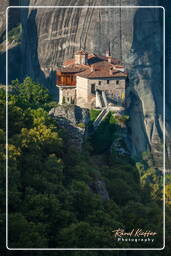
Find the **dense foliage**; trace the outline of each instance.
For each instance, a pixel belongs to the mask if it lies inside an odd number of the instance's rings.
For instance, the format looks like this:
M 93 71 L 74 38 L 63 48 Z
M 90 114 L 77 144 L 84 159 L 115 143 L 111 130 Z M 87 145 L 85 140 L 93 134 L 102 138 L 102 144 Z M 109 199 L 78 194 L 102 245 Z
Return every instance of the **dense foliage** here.
M 102 122 L 98 128 L 90 137 L 90 141 L 93 147 L 95 153 L 99 154 L 100 153 L 104 153 L 111 145 L 114 139 L 115 135 L 117 131 L 117 126 L 115 125 L 116 121 L 112 115 L 110 111 L 104 121 L 102 121 Z
M 92 109 L 91 111 L 90 109 L 90 119 L 91 121 L 95 121 L 95 120 L 100 113 L 101 111 L 96 109 Z
M 160 177 L 145 165 L 144 162 L 136 164 L 130 157 L 123 157 L 111 155 L 108 151 L 99 154 L 95 151 L 92 156 L 92 146 L 86 143 L 81 153 L 68 143 L 68 136 L 65 130 L 60 129 L 55 122 L 48 114 L 48 109 L 51 103 L 48 91 L 27 77 L 21 85 L 17 80 L 13 82 L 13 88 L 9 95 L 8 120 L 8 133 L 9 137 L 8 146 L 8 172 L 9 178 L 8 182 L 9 214 L 9 247 L 14 248 L 87 248 L 140 247 L 151 247 L 152 244 L 119 243 L 113 238 L 112 231 L 118 228 L 123 228 L 128 231 L 135 228 L 149 229 L 158 233 L 157 239 L 152 247 L 162 247 L 162 205 Z M 0 142 L 1 152 L 0 156 L 1 166 L 5 166 L 5 91 L 1 88 L 0 93 Z M 98 130 L 94 142 L 99 147 L 105 144 L 105 149 L 109 143 L 104 136 L 100 137 Z M 107 130 L 107 134 L 115 129 L 110 115 L 102 127 Z M 99 181 L 103 183 L 103 188 L 108 190 L 109 200 L 104 200 L 97 185 Z M 5 214 L 3 214 L 1 221 L 4 229 Z M 4 168 L 1 168 L 2 176 L 5 180 Z M 1 196 L 4 196 L 4 190 L 1 190 Z M 5 208 L 5 203 L 1 206 Z

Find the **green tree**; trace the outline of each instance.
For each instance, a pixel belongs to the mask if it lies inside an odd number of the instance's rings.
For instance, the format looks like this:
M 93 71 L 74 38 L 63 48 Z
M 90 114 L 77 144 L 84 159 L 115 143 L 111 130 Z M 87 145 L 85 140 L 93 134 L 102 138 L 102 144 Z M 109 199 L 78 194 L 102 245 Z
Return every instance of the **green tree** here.
M 45 103 L 50 102 L 51 98 L 49 94 L 47 89 L 43 88 L 40 84 L 33 82 L 33 81 L 30 77 L 26 77 L 23 82 L 24 83 L 19 83 L 19 81 L 18 80 L 14 80 L 12 83 L 12 94 L 14 97 L 15 102 L 16 100 L 16 105 L 25 109 L 29 107 L 36 108 L 38 108 L 44 105 Z
M 57 126 L 55 121 L 47 114 L 51 103 L 48 91 L 27 77 L 21 84 L 16 80 L 12 86 L 12 91 L 9 91 L 8 106 L 9 121 L 8 170 L 9 178 L 8 182 L 9 208 L 9 247 L 93 247 L 118 247 L 112 236 L 112 230 L 123 227 L 130 229 L 136 226 L 158 231 L 161 242 L 162 218 L 161 196 L 162 186 L 161 182 L 162 176 L 159 170 L 155 170 L 147 163 L 149 158 L 142 160 L 138 166 L 129 156 L 122 157 L 110 154 L 108 150 L 119 128 L 115 118 L 110 113 L 90 140 L 86 142 L 81 152 L 68 142 L 69 133 L 64 129 Z M 0 195 L 5 196 L 3 185 L 5 181 L 5 116 L 6 110 L 5 91 L 0 89 L 0 170 L 2 174 Z M 97 181 L 102 181 L 109 195 L 110 200 L 104 200 L 97 188 Z M 3 213 L 0 221 L 3 231 L 5 226 L 5 202 L 2 202 Z M 166 191 L 167 207 L 169 207 L 169 194 L 170 190 L 168 177 L 168 186 Z

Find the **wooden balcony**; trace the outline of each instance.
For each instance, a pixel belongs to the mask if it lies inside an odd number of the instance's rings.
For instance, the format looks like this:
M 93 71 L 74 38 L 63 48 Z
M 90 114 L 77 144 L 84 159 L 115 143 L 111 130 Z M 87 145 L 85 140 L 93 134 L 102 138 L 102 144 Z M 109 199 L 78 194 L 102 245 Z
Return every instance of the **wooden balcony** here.
M 61 74 L 63 75 L 58 76 L 60 75 L 57 76 L 56 84 L 59 86 L 76 86 L 76 77 L 73 75 L 68 75 L 64 74 L 66 75 Z

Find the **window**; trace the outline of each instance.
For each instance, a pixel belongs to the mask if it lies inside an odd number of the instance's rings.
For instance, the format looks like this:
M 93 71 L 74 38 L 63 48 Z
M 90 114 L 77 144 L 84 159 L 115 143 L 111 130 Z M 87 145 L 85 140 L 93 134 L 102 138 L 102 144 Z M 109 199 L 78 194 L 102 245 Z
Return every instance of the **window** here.
M 91 84 L 91 93 L 94 94 L 95 94 L 95 84 Z
M 99 81 L 98 84 L 101 85 L 101 81 Z
M 74 98 L 71 98 L 71 104 L 74 104 L 75 102 Z
M 64 96 L 63 96 L 62 100 L 62 104 L 65 104 L 66 102 L 66 100 Z
M 111 83 L 110 82 L 110 80 L 107 80 L 107 84 Z
M 116 82 L 117 86 L 119 84 L 119 80 L 117 80 Z

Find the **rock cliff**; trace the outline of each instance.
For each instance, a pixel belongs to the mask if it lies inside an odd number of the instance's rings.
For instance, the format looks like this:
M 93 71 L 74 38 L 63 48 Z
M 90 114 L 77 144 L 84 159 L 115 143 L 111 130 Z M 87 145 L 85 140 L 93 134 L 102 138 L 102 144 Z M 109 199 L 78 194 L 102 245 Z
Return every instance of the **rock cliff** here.
M 60 106 L 60 105 L 50 110 L 49 114 L 56 120 L 56 121 L 60 128 L 64 128 L 68 135 L 68 145 L 72 145 L 74 147 L 78 150 L 81 151 L 82 145 L 84 141 L 86 133 L 86 129 L 79 124 L 88 124 L 88 123 L 90 119 L 89 115 L 89 111 L 86 109 L 81 109 L 81 108 L 74 105 L 64 105 Z
M 21 46 L 19 59 L 22 61 L 21 70 L 22 77 L 29 75 L 43 83 L 50 89 L 55 91 L 55 76 L 54 71 L 57 66 L 61 65 L 64 59 L 73 56 L 75 49 L 84 48 L 88 51 L 92 51 L 99 54 L 104 54 L 110 43 L 111 52 L 113 56 L 121 59 L 126 65 L 129 75 L 129 89 L 128 96 L 129 100 L 130 122 L 129 127 L 132 144 L 132 153 L 136 156 L 150 149 L 154 154 L 157 166 L 162 166 L 163 120 L 163 92 L 162 71 L 163 67 L 162 58 L 162 19 L 163 9 L 119 8 L 61 8 L 46 8 L 39 8 L 21 9 L 20 14 L 20 18 L 23 28 L 23 37 Z M 44 5 L 49 6 L 57 6 L 61 5 L 66 6 L 92 6 L 96 5 L 111 6 L 125 6 L 132 5 L 136 6 L 147 5 L 160 5 L 162 1 L 156 0 L 99 0 L 100 1 L 92 0 L 52 0 L 46 2 L 42 0 L 23 0 L 21 5 L 30 6 L 39 6 Z M 170 154 L 171 141 L 169 139 L 171 125 L 169 105 L 166 106 L 166 124 L 167 146 L 167 161 Z M 168 104 L 170 100 L 166 99 Z

